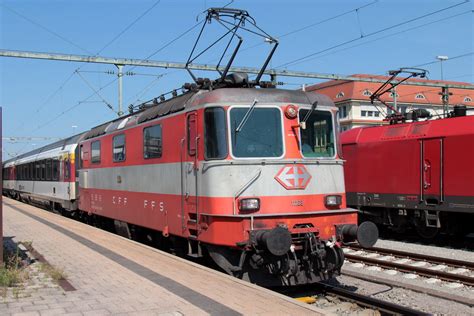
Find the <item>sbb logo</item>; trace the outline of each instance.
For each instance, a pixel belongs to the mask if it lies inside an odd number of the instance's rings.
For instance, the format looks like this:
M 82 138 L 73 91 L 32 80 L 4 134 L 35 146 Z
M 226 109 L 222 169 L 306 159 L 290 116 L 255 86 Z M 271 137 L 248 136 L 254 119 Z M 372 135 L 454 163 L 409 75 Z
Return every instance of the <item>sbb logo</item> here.
M 279 171 L 275 178 L 280 184 L 288 190 L 299 189 L 305 189 L 309 183 L 312 177 L 304 166 L 300 165 L 286 165 Z

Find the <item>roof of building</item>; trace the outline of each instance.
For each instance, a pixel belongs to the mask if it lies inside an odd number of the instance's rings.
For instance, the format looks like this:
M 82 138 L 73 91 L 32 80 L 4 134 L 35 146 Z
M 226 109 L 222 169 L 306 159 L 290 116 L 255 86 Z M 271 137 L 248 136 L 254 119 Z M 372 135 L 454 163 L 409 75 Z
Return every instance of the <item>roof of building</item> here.
M 316 91 L 326 95 L 336 102 L 351 100 L 363 100 L 370 101 L 370 95 L 379 88 L 382 84 L 369 82 L 355 81 L 332 80 L 306 87 L 306 91 Z M 397 101 L 401 103 L 437 104 L 442 105 L 441 94 L 440 96 L 441 89 L 436 87 L 432 87 L 409 85 L 403 85 L 396 86 L 397 97 Z M 452 93 L 449 100 L 449 104 L 463 104 L 467 106 L 474 106 L 474 90 L 460 89 L 451 88 L 448 92 Z M 412 78 L 407 81 L 413 81 L 435 83 L 457 84 L 470 85 L 474 88 L 473 84 L 462 82 L 446 81 L 419 79 Z M 374 75 L 366 74 L 355 74 L 350 77 L 370 78 L 386 80 L 390 78 L 389 76 Z M 393 96 L 386 92 L 381 98 L 384 102 L 389 102 L 393 101 Z

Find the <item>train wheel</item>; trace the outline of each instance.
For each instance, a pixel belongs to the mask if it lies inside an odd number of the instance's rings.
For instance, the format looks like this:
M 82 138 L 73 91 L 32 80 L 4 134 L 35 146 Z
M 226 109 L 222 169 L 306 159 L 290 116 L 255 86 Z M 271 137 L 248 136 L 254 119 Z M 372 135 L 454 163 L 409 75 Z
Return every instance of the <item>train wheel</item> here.
M 415 228 L 419 236 L 425 239 L 429 240 L 435 238 L 439 232 L 439 228 L 433 227 L 428 227 L 419 223 L 418 223 Z
M 341 248 L 337 247 L 326 247 L 326 261 L 328 266 L 328 270 L 332 273 L 333 273 L 340 270 L 344 262 L 345 256 L 344 258 L 344 253 Z
M 413 222 L 417 233 L 421 238 L 428 240 L 430 240 L 434 238 L 439 234 L 440 228 L 427 226 L 427 222 L 425 218 L 425 213 L 423 212 L 421 216 Z

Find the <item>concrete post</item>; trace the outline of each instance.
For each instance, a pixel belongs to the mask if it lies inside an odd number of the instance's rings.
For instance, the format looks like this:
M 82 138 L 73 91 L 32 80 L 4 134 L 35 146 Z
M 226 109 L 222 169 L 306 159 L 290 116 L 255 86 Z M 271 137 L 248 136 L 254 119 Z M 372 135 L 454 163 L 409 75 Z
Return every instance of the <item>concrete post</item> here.
M 0 265 L 3 264 L 3 247 L 4 243 L 3 238 L 3 199 L 2 201 L 3 193 L 3 161 L 2 163 L 3 157 L 3 150 L 0 150 L 1 155 L 0 158 L 0 173 L 1 177 L 0 186 L 0 236 L 1 240 L 0 251 Z M 2 109 L 0 106 L 0 149 L 3 149 L 2 144 Z
M 115 66 L 118 68 L 118 75 L 117 73 L 118 79 L 118 110 L 117 112 L 118 116 L 122 116 L 123 114 L 122 108 L 123 104 L 123 65 L 118 64 L 118 65 Z

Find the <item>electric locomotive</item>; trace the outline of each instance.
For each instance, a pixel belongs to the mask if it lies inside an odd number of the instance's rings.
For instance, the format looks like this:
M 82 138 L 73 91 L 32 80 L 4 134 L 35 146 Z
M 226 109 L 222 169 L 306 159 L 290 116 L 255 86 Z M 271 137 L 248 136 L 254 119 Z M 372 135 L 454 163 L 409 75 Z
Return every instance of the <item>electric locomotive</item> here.
M 114 219 L 118 228 L 129 235 L 130 225 L 147 228 L 184 239 L 188 255 L 201 256 L 205 251 L 226 272 L 255 282 L 276 285 L 298 284 L 330 278 L 339 272 L 344 260 L 340 242 L 354 240 L 357 236 L 364 246 L 371 246 L 376 239 L 373 225 L 367 224 L 356 230 L 357 214 L 353 209 L 347 209 L 345 203 L 343 165 L 337 151 L 337 130 L 336 109 L 329 99 L 321 95 L 299 91 L 273 89 L 235 88 L 240 82 L 245 83 L 247 76 L 231 75 L 234 88 L 204 89 L 189 92 L 158 106 L 102 126 L 87 133 L 79 144 L 79 208 L 86 212 Z
M 414 228 L 421 237 L 428 239 L 434 238 L 441 232 L 460 235 L 472 232 L 472 223 L 474 219 L 474 168 L 469 164 L 462 161 L 474 156 L 474 116 L 466 116 L 466 108 L 456 106 L 451 118 L 355 129 L 342 133 L 341 137 L 343 150 L 343 156 L 346 161 L 345 174 L 348 205 L 359 209 L 361 219 L 370 220 L 380 225 L 384 225 L 400 233 L 404 233 L 408 228 Z
M 21 156 L 29 167 L 23 167 L 23 160 L 12 159 L 4 167 L 13 167 L 13 179 L 9 179 L 9 193 L 16 197 L 36 197 L 53 203 L 52 207 L 100 224 L 129 238 L 143 239 L 150 243 L 167 246 L 176 253 L 194 257 L 209 256 L 224 272 L 265 286 L 306 284 L 329 279 L 340 273 L 344 258 L 341 243 L 356 241 L 364 247 L 371 247 L 379 237 L 376 226 L 368 221 L 357 226 L 357 211 L 346 207 L 343 169 L 338 132 L 337 109 L 329 98 L 317 93 L 276 89 L 274 83 L 260 80 L 278 44 L 277 40 L 261 30 L 247 11 L 227 8 L 210 8 L 197 41 L 205 27 L 216 19 L 219 25 L 231 25 L 226 30 L 230 38 L 221 60 L 236 37 L 239 41 L 225 68 L 216 67 L 220 77 L 215 80 L 197 78 L 187 67 L 208 49 L 194 55 L 196 43 L 185 66 L 195 83 L 183 85 L 183 94 L 172 91 L 173 97 L 168 99 L 163 95 L 129 110 L 130 114 L 94 128 L 71 139 L 74 161 L 73 170 L 76 181 L 68 184 L 73 188 L 63 201 L 55 201 L 49 192 L 35 192 L 40 183 L 48 181 L 50 190 L 64 177 L 65 168 L 59 168 L 58 176 L 52 176 L 54 164 L 47 161 L 57 158 L 60 149 L 45 152 L 42 160 L 38 160 L 38 150 Z M 237 32 L 240 28 L 248 31 L 252 26 L 256 29 L 250 33 L 263 37 L 273 48 L 253 81 L 244 73 L 228 73 L 243 39 Z M 31 185 L 23 186 L 16 170 L 38 170 L 38 164 L 40 172 L 29 178 Z
M 343 166 L 338 147 L 336 108 L 330 99 L 320 94 L 276 89 L 236 88 L 247 76 L 230 74 L 233 88 L 205 89 L 192 90 L 157 105 L 101 125 L 76 137 L 75 168 L 78 179 L 73 196 L 64 197 L 64 203 L 58 203 L 46 194 L 38 194 L 18 180 L 12 192 L 23 198 L 36 196 L 56 203 L 55 207 L 67 212 L 78 212 L 106 220 L 121 234 L 128 237 L 143 233 L 151 240 L 166 240 L 175 248 L 180 248 L 188 255 L 197 257 L 207 254 L 227 273 L 263 285 L 290 285 L 308 283 L 330 278 L 339 273 L 344 260 L 341 243 L 357 240 L 366 247 L 374 244 L 377 238 L 376 228 L 368 223 L 357 226 L 357 211 L 346 207 Z M 44 175 L 31 179 L 31 189 L 43 182 L 54 183 L 53 177 L 47 181 L 51 164 L 46 161 Z M 34 163 L 37 152 L 24 155 L 21 159 L 31 159 L 33 170 L 42 169 L 44 157 Z M 22 170 L 21 160 L 6 162 L 5 168 L 15 163 Z M 65 168 L 59 168 L 58 179 L 64 179 Z

